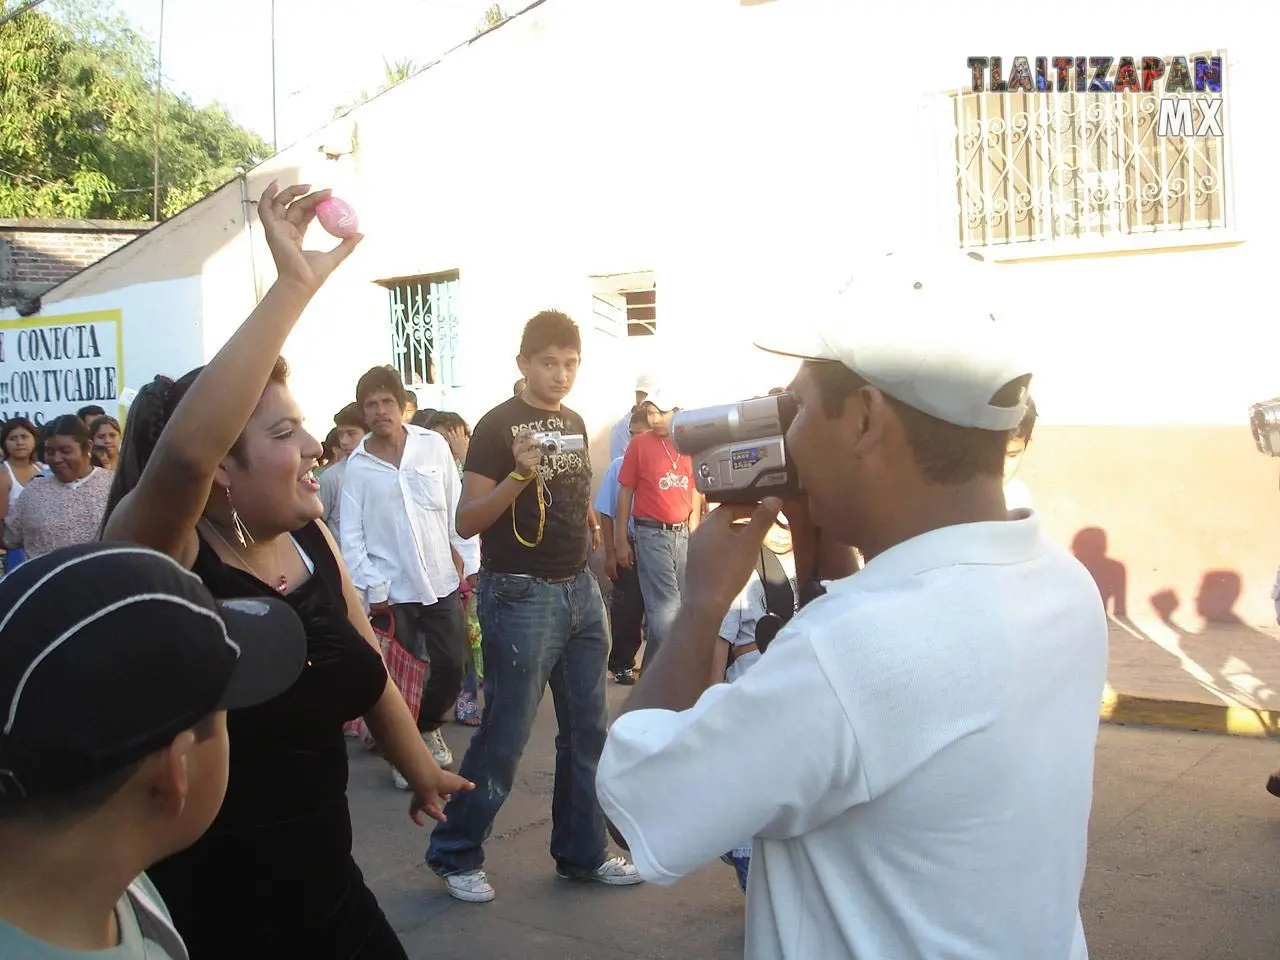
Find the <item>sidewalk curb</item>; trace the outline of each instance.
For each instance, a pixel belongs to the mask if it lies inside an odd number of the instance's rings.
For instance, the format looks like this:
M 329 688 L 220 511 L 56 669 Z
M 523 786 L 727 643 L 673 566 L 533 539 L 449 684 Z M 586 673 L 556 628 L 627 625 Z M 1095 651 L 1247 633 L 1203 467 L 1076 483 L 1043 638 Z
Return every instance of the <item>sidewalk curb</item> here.
M 1100 711 L 1100 721 L 1109 723 L 1142 725 L 1241 736 L 1265 738 L 1280 736 L 1280 711 L 1257 709 L 1225 704 L 1213 704 L 1119 694 L 1109 690 L 1104 693 Z

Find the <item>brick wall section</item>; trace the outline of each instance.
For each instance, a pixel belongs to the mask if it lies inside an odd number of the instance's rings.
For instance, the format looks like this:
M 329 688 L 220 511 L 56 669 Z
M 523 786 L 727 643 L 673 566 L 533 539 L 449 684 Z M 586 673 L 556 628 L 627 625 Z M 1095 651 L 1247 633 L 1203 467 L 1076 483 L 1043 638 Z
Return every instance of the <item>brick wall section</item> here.
M 99 221 L 50 222 L 31 221 L 0 221 L 0 262 L 0 283 L 52 287 L 101 259 L 148 230 L 153 225 L 144 223 Z

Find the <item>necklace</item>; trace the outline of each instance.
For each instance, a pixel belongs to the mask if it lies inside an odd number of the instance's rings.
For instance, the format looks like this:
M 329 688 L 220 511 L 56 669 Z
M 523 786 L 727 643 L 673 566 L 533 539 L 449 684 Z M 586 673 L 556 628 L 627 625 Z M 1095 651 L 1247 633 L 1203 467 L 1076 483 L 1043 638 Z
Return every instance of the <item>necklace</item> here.
M 671 452 L 666 443 L 665 439 L 660 438 L 660 443 L 670 463 L 673 471 L 678 472 L 679 470 L 679 457 Z
M 204 517 L 203 521 L 208 529 L 236 556 L 252 575 L 264 583 L 269 583 L 268 578 L 262 577 L 246 557 L 231 543 L 224 537 L 213 523 Z M 285 595 L 288 585 L 287 577 L 282 572 L 273 587 L 278 594 Z

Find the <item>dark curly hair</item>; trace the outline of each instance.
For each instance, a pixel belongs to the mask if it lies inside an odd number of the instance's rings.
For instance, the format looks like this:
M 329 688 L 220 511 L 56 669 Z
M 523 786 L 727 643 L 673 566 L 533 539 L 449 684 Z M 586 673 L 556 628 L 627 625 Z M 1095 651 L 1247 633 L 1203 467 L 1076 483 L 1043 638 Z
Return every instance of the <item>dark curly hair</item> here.
M 165 428 L 187 392 L 204 368 L 199 366 L 176 381 L 160 374 L 139 390 L 128 410 L 128 429 L 124 434 L 102 524 L 103 529 L 115 508 L 124 497 L 137 486 Z M 289 369 L 284 357 L 279 357 L 271 373 L 268 382 L 282 384 L 287 381 Z M 239 438 L 229 453 L 238 459 L 242 453 Z

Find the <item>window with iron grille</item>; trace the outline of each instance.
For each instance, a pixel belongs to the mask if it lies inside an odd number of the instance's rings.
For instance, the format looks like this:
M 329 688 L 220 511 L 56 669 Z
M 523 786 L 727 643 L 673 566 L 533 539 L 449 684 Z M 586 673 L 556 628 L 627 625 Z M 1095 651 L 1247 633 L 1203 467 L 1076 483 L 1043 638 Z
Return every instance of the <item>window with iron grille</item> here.
M 1161 101 L 1167 76 L 1160 78 L 1151 92 L 1097 93 L 1052 92 L 958 93 L 951 97 L 955 131 L 956 190 L 959 244 L 965 248 L 1052 242 L 1083 238 L 1101 239 L 1178 232 L 1223 230 L 1230 225 L 1227 103 L 1219 109 L 1224 135 L 1158 136 Z M 1191 94 L 1196 131 L 1201 125 L 1197 98 L 1224 99 L 1229 89 L 1224 50 L 1195 55 L 1221 64 L 1222 77 L 1219 91 L 1197 90 Z
M 633 291 L 623 291 L 622 295 L 626 303 L 627 336 L 651 336 L 657 333 L 656 308 L 656 288 Z
M 388 290 L 390 314 L 392 365 L 399 371 L 406 385 L 439 384 L 449 386 L 458 385 L 455 373 L 456 348 L 458 331 L 458 300 L 459 272 L 452 271 L 441 273 L 384 281 L 380 282 Z
M 630 337 L 653 336 L 658 333 L 656 314 L 656 281 L 653 271 L 636 271 L 638 272 L 594 275 L 590 277 L 593 300 L 593 311 L 596 329 L 612 337 Z

